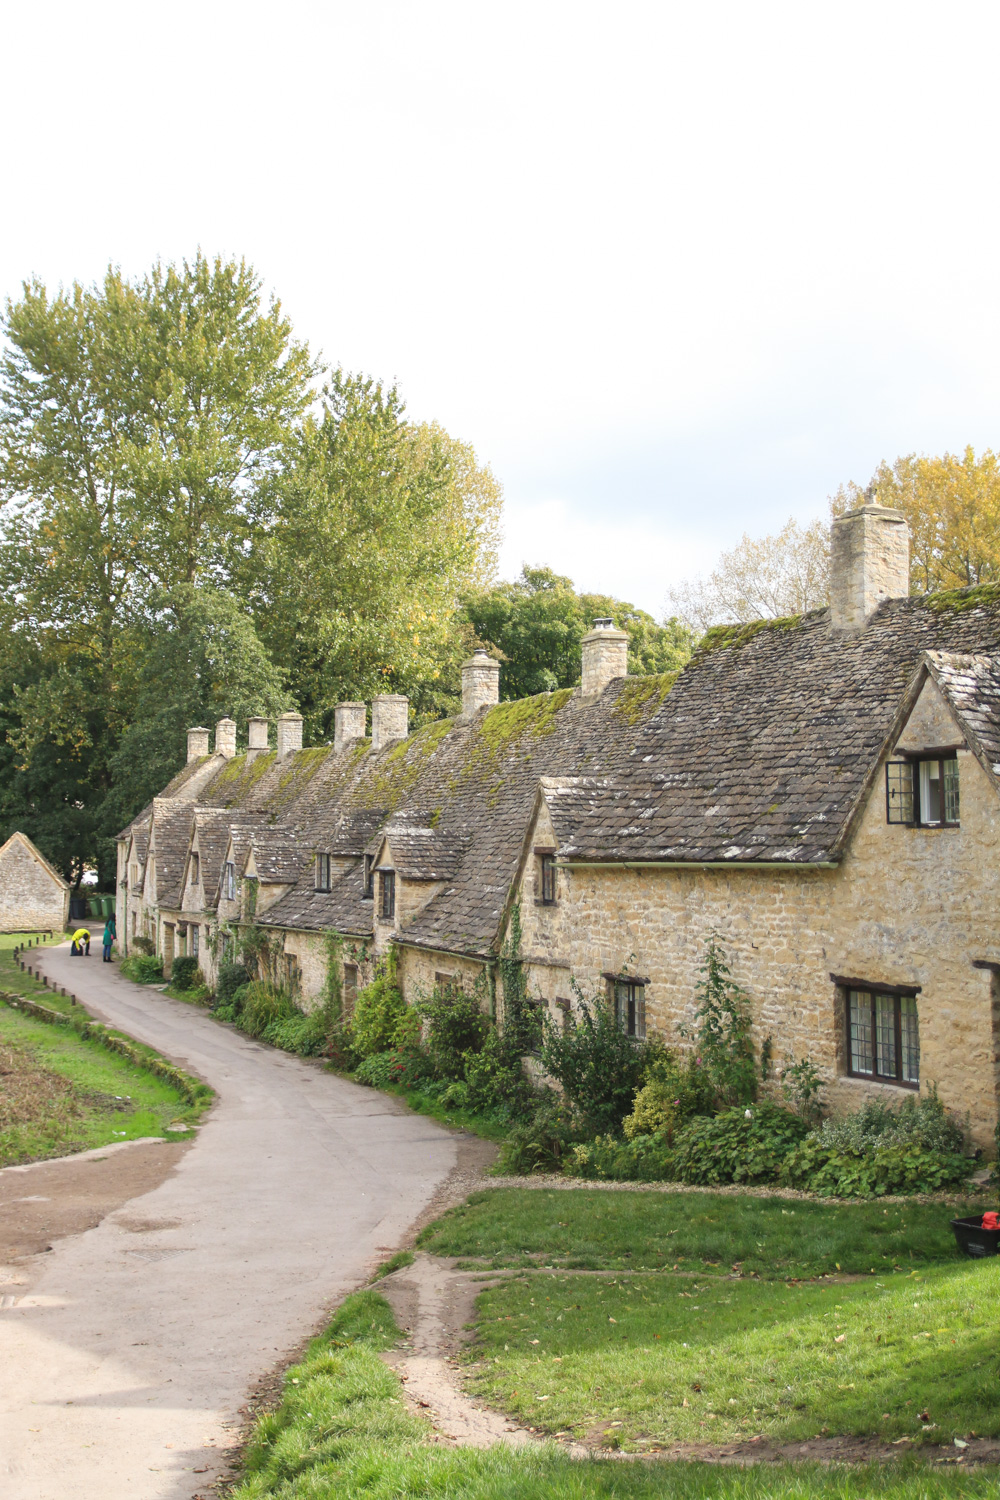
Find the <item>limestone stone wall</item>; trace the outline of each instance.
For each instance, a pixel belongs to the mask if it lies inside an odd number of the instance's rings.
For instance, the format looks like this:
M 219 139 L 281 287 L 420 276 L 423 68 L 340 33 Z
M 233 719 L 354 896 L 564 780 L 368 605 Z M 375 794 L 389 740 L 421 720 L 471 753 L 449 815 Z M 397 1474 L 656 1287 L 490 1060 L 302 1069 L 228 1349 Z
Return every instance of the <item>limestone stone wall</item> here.
M 483 974 L 485 966 L 479 961 L 445 953 L 405 947 L 405 935 L 399 951 L 398 975 L 402 994 L 411 1005 L 423 994 L 429 994 L 435 986 L 437 974 L 446 974 L 457 979 L 464 989 L 471 992 L 479 976 Z M 487 991 L 484 985 L 483 1003 L 485 1009 L 488 1005 Z
M 13 836 L 0 851 L 0 932 L 44 931 L 63 932 L 67 925 L 69 905 L 69 889 L 45 865 L 19 837 Z
M 560 869 L 557 906 L 535 905 L 535 863 L 529 861 L 521 888 L 523 945 L 533 986 L 548 1000 L 574 975 L 586 992 L 603 991 L 602 973 L 627 970 L 646 979 L 647 1027 L 677 1041 L 679 1023 L 691 1020 L 706 940 L 717 931 L 737 979 L 752 998 L 757 1045 L 771 1035 L 778 1064 L 787 1055 L 810 1056 L 828 1078 L 827 1099 L 836 1110 L 852 1108 L 872 1093 L 900 1100 L 908 1092 L 895 1086 L 847 1078 L 843 997 L 830 975 L 922 986 L 918 1001 L 922 1090 L 936 1082 L 945 1105 L 970 1119 L 975 1143 L 990 1149 L 997 1113 L 1000 1018 L 991 972 L 973 968 L 973 960 L 1000 962 L 1000 936 L 995 921 L 1000 845 L 1000 814 L 995 791 L 970 752 L 959 752 L 961 826 L 953 830 L 887 825 L 881 769 L 867 799 L 849 852 L 838 870 Z M 569 971 L 546 967 L 540 960 L 571 963 Z

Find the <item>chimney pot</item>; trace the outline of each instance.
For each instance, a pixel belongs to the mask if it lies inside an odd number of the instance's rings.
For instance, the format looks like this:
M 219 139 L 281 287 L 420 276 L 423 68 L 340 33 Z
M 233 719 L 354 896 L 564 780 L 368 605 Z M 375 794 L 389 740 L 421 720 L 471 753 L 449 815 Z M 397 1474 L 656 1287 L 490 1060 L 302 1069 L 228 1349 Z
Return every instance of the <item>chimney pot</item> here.
M 334 713 L 334 739 L 333 746 L 335 753 L 364 738 L 366 727 L 366 705 L 362 702 L 344 702 L 336 705 Z
M 834 520 L 831 529 L 831 574 L 830 578 L 831 624 L 836 631 L 860 631 L 885 599 L 905 597 L 909 592 L 909 527 L 903 513 L 875 504 L 866 504 Z
M 231 718 L 225 717 L 217 721 L 215 735 L 215 754 L 221 754 L 227 759 L 235 757 L 236 752 L 236 724 Z
M 493 706 L 499 702 L 499 683 L 500 663 L 491 658 L 484 649 L 478 649 L 469 660 L 464 663 L 461 669 L 462 687 L 462 716 L 472 715 L 484 705 Z
M 210 732 L 208 728 L 202 727 L 192 727 L 187 730 L 187 763 L 205 757 L 209 754 L 209 742 Z
M 299 713 L 287 712 L 279 717 L 277 721 L 277 756 L 279 760 L 302 748 L 303 728 L 303 718 Z
M 408 733 L 408 697 L 397 694 L 383 694 L 372 698 L 372 749 L 376 752 L 391 742 L 407 738 Z
M 615 627 L 612 618 L 602 617 L 595 620 L 593 628 L 584 638 L 582 644 L 582 694 L 586 697 L 597 695 L 613 680 L 627 675 L 628 633 Z

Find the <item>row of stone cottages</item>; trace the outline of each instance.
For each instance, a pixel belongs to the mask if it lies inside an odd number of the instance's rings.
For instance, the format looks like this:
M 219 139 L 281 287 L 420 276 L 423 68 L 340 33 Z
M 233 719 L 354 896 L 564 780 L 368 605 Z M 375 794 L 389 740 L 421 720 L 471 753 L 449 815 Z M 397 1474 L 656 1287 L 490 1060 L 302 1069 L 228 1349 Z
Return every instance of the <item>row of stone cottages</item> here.
M 236 754 L 236 724 L 221 720 L 210 755 L 207 729 L 190 730 L 187 766 L 119 838 L 121 936 L 149 935 L 168 968 L 176 953 L 195 953 L 211 981 L 231 928 L 253 916 L 307 1007 L 325 984 L 329 931 L 340 932 L 347 1001 L 392 943 L 407 1000 L 441 982 L 469 984 L 494 969 L 516 902 L 531 994 L 555 1013 L 573 1004 L 572 979 L 587 993 L 603 992 L 630 1034 L 675 1037 L 692 1010 L 707 938 L 718 933 L 736 977 L 751 997 L 758 1043 L 771 1036 L 776 1059 L 810 1056 L 828 1079 L 828 1100 L 839 1108 L 936 1084 L 945 1103 L 970 1119 L 975 1141 L 989 1148 L 997 1118 L 1000 944 L 995 912 L 1000 779 L 1000 588 L 909 597 L 907 523 L 898 513 L 869 504 L 833 523 L 831 607 L 800 618 L 714 631 L 678 679 L 628 677 L 625 634 L 601 619 L 583 642 L 582 687 L 499 705 L 497 663 L 480 653 L 464 666 L 462 714 L 407 735 L 407 700 L 391 694 L 373 700 L 369 740 L 363 703 L 339 706 L 333 746 L 301 749 L 302 719 L 284 714 L 271 750 L 266 720 L 251 720 L 247 752 Z

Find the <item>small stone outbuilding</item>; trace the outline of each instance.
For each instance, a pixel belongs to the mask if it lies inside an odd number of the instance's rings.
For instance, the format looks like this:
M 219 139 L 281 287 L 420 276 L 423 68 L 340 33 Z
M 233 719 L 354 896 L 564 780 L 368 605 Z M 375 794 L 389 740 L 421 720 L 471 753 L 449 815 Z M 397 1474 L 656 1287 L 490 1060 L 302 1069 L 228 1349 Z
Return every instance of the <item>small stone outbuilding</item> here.
M 0 932 L 64 931 L 68 923 L 70 888 L 68 883 L 40 852 L 28 837 L 17 831 L 0 848 Z

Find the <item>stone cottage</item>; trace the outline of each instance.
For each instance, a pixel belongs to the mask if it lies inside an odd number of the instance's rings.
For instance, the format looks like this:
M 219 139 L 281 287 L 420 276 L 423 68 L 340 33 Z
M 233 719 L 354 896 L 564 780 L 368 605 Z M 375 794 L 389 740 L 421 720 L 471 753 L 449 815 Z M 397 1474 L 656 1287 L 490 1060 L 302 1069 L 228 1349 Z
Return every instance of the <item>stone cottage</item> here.
M 264 721 L 250 721 L 247 752 L 236 754 L 236 725 L 221 720 L 210 755 L 207 729 L 190 730 L 187 766 L 119 838 L 119 905 L 127 936 L 145 932 L 165 958 L 196 951 L 209 979 L 238 928 L 252 920 L 266 937 L 273 974 L 316 1004 L 334 951 L 348 998 L 392 945 L 407 999 L 440 984 L 482 985 L 502 1019 L 496 962 L 517 910 L 530 993 L 557 1018 L 572 1008 L 575 989 L 605 998 L 629 1034 L 674 1038 L 691 1013 L 707 938 L 716 934 L 753 1005 L 756 1042 L 770 1038 L 776 1059 L 811 1057 L 825 1075 L 835 1108 L 937 1085 L 944 1102 L 970 1119 L 975 1141 L 991 1146 L 1000 1084 L 1000 943 L 993 918 L 1000 835 L 1000 586 L 910 597 L 907 524 L 901 514 L 868 504 L 833 523 L 831 607 L 802 617 L 713 630 L 679 677 L 629 678 L 626 635 L 601 619 L 584 641 L 581 687 L 500 705 L 497 664 L 481 652 L 464 665 L 462 713 L 408 735 L 406 699 L 391 694 L 373 700 L 370 738 L 364 704 L 339 705 L 333 746 L 302 749 L 302 719 L 283 715 L 272 750 Z
M 70 885 L 40 852 L 26 835 L 15 831 L 0 849 L 0 932 L 63 932 L 67 927 L 69 911 Z

